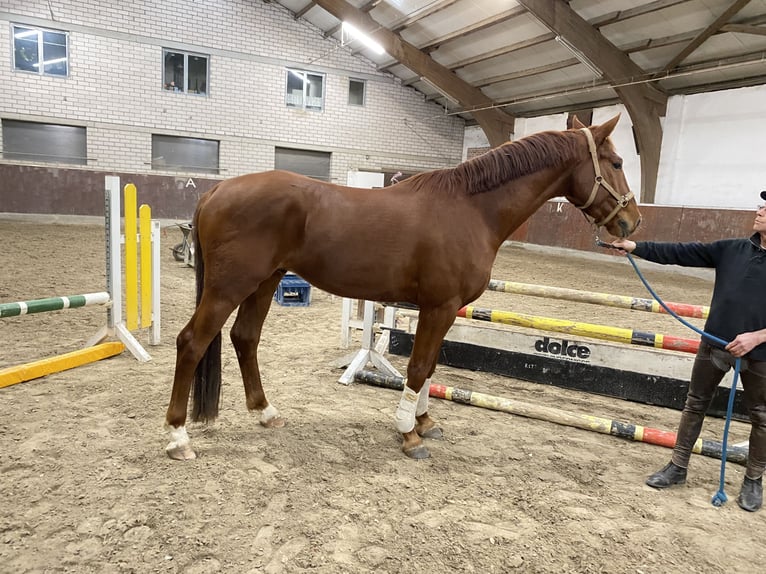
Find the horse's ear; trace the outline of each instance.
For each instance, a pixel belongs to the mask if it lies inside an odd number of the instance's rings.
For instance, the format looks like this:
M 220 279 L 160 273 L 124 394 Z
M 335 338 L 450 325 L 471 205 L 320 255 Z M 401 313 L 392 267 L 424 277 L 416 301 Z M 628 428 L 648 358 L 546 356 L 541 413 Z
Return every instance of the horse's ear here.
M 591 130 L 594 136 L 595 141 L 599 143 L 603 142 L 613 131 L 620 118 L 620 114 L 618 114 L 609 120 L 602 124 L 598 126 L 594 126 Z
M 575 114 L 572 117 L 572 129 L 580 129 L 588 127 L 584 125 Z

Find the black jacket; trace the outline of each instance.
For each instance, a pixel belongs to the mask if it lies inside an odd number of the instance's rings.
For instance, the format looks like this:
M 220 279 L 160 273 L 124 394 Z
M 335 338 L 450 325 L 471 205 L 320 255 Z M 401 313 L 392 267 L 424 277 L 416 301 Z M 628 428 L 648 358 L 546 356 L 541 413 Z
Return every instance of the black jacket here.
M 760 236 L 757 232 L 749 239 L 729 239 L 706 243 L 671 243 L 637 242 L 633 254 L 646 260 L 663 264 L 673 264 L 689 267 L 715 268 L 715 284 L 709 312 L 704 331 L 728 342 L 741 333 L 766 329 L 766 250 L 760 247 Z M 755 360 L 766 361 L 766 342 L 754 348 L 747 356 Z

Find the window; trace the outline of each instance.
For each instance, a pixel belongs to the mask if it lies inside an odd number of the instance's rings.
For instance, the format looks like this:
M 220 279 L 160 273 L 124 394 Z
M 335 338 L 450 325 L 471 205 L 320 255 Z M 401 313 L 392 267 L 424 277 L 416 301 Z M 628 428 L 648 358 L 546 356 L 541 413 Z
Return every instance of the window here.
M 13 25 L 14 61 L 14 69 L 33 73 L 58 76 L 68 76 L 68 34 L 65 32 Z
M 2 119 L 3 159 L 43 162 L 54 162 L 87 165 L 87 157 L 86 127 L 83 127 L 21 121 Z
M 331 153 L 327 152 L 288 148 L 275 147 L 275 169 L 289 171 L 324 181 L 330 181 Z
M 152 169 L 159 170 L 190 172 L 188 171 L 219 174 L 219 142 L 215 140 L 181 137 L 153 134 L 152 139 Z
M 208 57 L 204 55 L 177 51 L 163 50 L 163 86 L 165 90 L 170 91 L 202 95 L 207 95 L 208 77 Z
M 366 83 L 364 80 L 354 79 L 349 79 L 349 87 L 348 104 L 356 106 L 365 106 L 365 101 Z
M 287 107 L 293 107 L 316 111 L 322 111 L 323 107 L 323 99 L 324 75 L 305 71 L 287 69 L 286 103 Z

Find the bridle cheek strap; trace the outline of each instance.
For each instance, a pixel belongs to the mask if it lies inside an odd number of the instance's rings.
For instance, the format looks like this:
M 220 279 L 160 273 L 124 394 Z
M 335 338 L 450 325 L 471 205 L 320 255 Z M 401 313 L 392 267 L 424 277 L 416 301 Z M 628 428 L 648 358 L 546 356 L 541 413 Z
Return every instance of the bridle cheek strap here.
M 589 149 L 595 172 L 594 184 L 590 195 L 587 201 L 582 205 L 576 207 L 582 211 L 589 220 L 594 221 L 584 211 L 592 204 L 597 194 L 599 187 L 604 187 L 615 199 L 617 203 L 613 210 L 603 219 L 595 224 L 599 228 L 613 219 L 616 214 L 622 209 L 626 208 L 629 202 L 634 196 L 633 192 L 629 191 L 627 195 L 620 195 L 602 176 L 598 160 L 596 146 L 591 131 L 587 128 L 579 128 L 585 133 L 588 143 Z

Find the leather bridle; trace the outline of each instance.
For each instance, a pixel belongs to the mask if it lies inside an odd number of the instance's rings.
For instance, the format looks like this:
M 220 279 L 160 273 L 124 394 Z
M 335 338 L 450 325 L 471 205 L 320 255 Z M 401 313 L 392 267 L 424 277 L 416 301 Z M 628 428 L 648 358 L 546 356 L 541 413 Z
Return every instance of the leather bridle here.
M 577 206 L 589 220 L 593 221 L 596 226 L 600 227 L 611 221 L 620 210 L 626 208 L 629 202 L 634 196 L 633 192 L 631 191 L 624 195 L 620 195 L 602 176 L 598 160 L 596 147 L 594 139 L 588 127 L 579 129 L 585 133 L 588 142 L 590 154 L 592 159 L 595 175 L 594 184 L 589 198 L 583 205 Z M 584 210 L 592 204 L 597 194 L 599 187 L 606 189 L 615 199 L 617 203 L 613 210 L 601 221 L 595 222 L 595 219 L 587 215 Z

